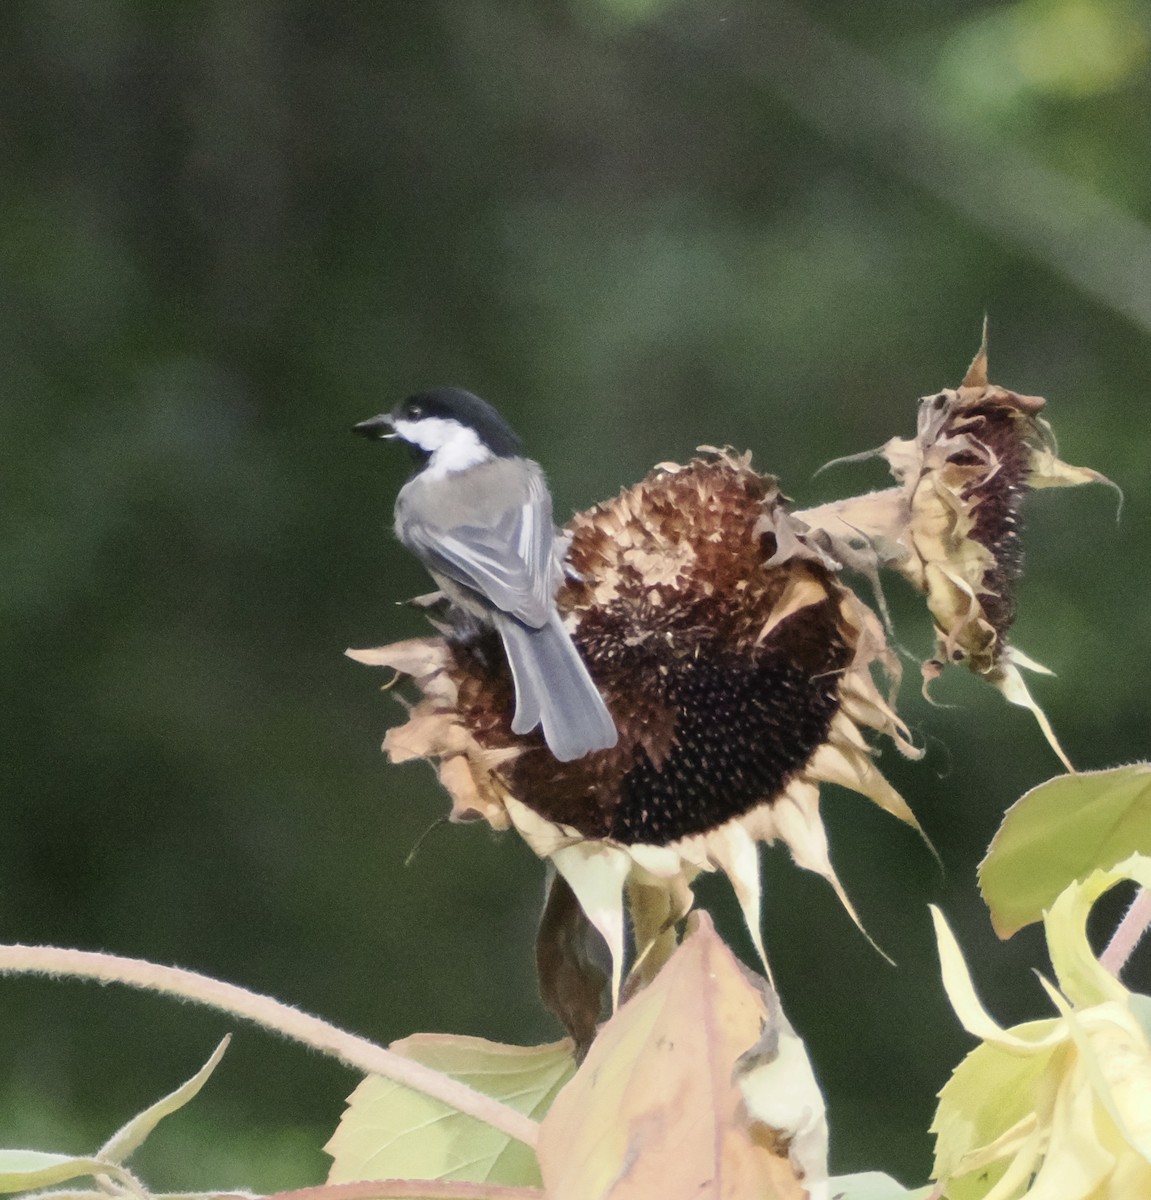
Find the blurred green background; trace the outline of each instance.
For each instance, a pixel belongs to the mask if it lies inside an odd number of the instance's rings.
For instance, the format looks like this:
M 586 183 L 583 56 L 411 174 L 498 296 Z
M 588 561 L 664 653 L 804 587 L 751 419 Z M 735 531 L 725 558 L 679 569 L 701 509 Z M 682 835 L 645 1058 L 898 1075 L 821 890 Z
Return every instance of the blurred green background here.
M 349 427 L 420 386 L 457 382 L 498 403 L 548 470 L 561 518 L 705 443 L 747 447 L 801 505 L 883 484 L 879 465 L 847 467 L 811 480 L 819 464 L 913 432 L 916 396 L 959 382 L 989 313 L 993 380 L 1047 398 L 1065 459 L 1103 470 L 1127 491 L 1122 525 L 1104 488 L 1032 496 L 1017 644 L 1059 673 L 1034 685 L 1075 763 L 1096 768 L 1148 755 L 1144 660 L 1149 630 L 1147 385 L 1151 370 L 1151 8 L 1121 0 L 1026 0 L 1004 4 L 626 0 L 7 0 L 0 21 L 0 360 L 3 364 L 0 607 L 4 747 L 0 760 L 0 938 L 104 949 L 186 966 L 273 994 L 381 1041 L 423 1028 L 530 1042 L 557 1033 L 535 997 L 531 942 L 544 871 L 522 844 L 477 827 L 437 829 L 406 868 L 407 853 L 446 806 L 426 767 L 389 768 L 377 745 L 399 710 L 342 651 L 420 632 L 421 617 L 394 604 L 428 585 L 387 531 L 406 460 L 349 436 Z M 1006 804 L 1059 769 L 1030 717 L 963 675 L 941 681 L 936 709 L 923 702 L 909 661 L 903 709 L 930 753 L 919 765 L 882 757 L 944 858 L 942 877 L 913 833 L 846 792 L 824 797 L 834 859 L 871 932 L 899 963 L 891 969 L 863 942 L 825 885 L 769 850 L 766 935 L 785 1005 L 808 1044 L 830 1102 L 834 1167 L 926 1177 L 932 1096 L 968 1045 L 941 995 L 925 903 L 942 903 L 966 947 L 986 1003 L 1005 1022 L 1047 1011 L 1030 967 L 1045 961 L 1035 930 L 996 942 L 974 889 L 974 868 Z M 81 983 L 0 979 L 0 1144 L 82 1151 L 192 1072 L 231 1022 L 171 1002 Z M 323 1145 L 356 1078 L 329 1062 L 244 1027 L 208 1089 L 145 1148 L 137 1165 L 154 1187 L 289 1187 L 323 1179 Z M 922 658 L 931 632 L 916 598 L 891 584 L 901 644 Z M 700 890 L 738 946 L 748 948 L 724 885 L 708 880 Z

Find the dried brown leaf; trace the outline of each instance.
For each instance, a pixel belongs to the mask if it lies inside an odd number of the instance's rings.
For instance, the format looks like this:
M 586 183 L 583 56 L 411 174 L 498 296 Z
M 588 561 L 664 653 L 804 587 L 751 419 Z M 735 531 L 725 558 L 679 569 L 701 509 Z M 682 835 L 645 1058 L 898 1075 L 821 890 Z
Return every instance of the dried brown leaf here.
M 799 1041 L 780 1022 L 777 1009 L 769 1002 L 766 982 L 746 972 L 716 934 L 707 916 L 700 914 L 694 928 L 651 985 L 629 1000 L 600 1032 L 579 1072 L 557 1098 L 541 1126 L 538 1154 L 548 1200 L 651 1200 L 705 1200 L 759 1198 L 766 1200 L 803 1200 L 805 1173 L 812 1183 L 826 1178 L 826 1164 L 810 1152 L 812 1127 L 822 1127 L 822 1105 Z M 791 1038 L 788 1055 L 762 1048 L 776 1036 Z M 765 1081 L 765 1062 L 784 1068 L 778 1085 Z M 749 1106 L 759 1113 L 771 1110 L 780 1124 L 774 1127 L 752 1116 Z M 765 1089 L 773 1094 L 774 1104 L 766 1102 Z

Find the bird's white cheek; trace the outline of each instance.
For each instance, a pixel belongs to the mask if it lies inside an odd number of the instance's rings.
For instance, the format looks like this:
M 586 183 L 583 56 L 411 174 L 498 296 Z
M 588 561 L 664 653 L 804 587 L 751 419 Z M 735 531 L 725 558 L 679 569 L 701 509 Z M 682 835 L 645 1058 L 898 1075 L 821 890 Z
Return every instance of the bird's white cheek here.
M 453 420 L 441 418 L 425 418 L 417 421 L 399 419 L 395 421 L 395 432 L 406 441 L 418 447 L 431 456 L 423 472 L 428 479 L 440 478 L 490 460 L 493 456 L 491 451 L 480 439 L 476 431 Z
M 490 460 L 493 456 L 490 450 L 471 429 L 457 427 L 458 433 L 440 445 L 433 453 L 429 467 L 441 476 L 464 470 Z
M 398 419 L 394 421 L 394 428 L 399 437 L 428 453 L 433 453 L 451 439 L 451 429 L 460 430 L 458 423 L 436 418 L 429 418 L 416 421 Z

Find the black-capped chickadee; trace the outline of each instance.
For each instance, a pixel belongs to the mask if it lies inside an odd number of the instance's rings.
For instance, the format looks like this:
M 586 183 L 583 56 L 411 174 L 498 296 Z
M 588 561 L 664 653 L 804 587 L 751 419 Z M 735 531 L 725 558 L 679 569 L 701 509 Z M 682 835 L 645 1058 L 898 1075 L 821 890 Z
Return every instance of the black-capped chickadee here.
M 419 558 L 453 605 L 497 630 L 503 643 L 515 685 L 516 706 L 511 728 L 519 735 L 542 724 L 545 741 L 556 760 L 570 761 L 617 744 L 616 726 L 557 610 L 554 599 L 563 577 L 562 553 L 557 545 L 549 490 L 539 464 L 522 457 L 519 439 L 499 414 L 483 400 L 459 388 L 443 388 L 411 395 L 392 411 L 357 424 L 353 431 L 369 438 L 398 438 L 411 445 L 423 460 L 422 468 L 400 489 L 395 508 L 395 531 L 400 541 Z

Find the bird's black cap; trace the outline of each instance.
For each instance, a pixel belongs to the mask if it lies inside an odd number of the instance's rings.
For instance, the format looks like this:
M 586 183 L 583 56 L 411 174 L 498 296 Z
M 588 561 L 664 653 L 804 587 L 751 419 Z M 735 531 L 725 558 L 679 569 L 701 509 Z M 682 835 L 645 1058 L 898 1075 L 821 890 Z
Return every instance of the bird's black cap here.
M 515 457 L 521 453 L 522 446 L 519 438 L 499 413 L 490 405 L 479 397 L 463 389 L 452 387 L 443 387 L 415 393 L 400 403 L 390 415 L 390 420 L 417 420 L 431 418 L 453 420 L 476 431 L 481 441 L 498 457 Z M 364 430 L 366 436 L 380 436 Z

